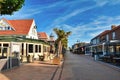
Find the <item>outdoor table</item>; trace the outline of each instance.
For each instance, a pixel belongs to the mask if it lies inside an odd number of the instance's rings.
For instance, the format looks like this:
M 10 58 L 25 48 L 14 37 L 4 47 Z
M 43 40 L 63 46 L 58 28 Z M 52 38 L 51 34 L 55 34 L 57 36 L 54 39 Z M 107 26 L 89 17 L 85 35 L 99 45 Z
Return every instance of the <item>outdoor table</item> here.
M 103 57 L 103 61 L 108 62 L 110 62 L 110 56 L 103 56 L 102 59 Z
M 118 64 L 116 63 L 120 64 L 120 57 L 113 57 L 113 59 L 115 62 L 113 63 L 115 63 Z
M 112 59 L 120 61 L 120 57 L 118 58 L 119 57 L 115 57 Z

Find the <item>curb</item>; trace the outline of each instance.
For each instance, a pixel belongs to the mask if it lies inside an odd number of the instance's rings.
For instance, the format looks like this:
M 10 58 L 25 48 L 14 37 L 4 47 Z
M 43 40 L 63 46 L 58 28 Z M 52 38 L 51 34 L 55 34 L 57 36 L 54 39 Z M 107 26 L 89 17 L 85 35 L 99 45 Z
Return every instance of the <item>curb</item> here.
M 50 79 L 53 80 L 60 80 L 61 78 L 62 73 L 63 69 L 64 61 L 63 59 L 60 63 L 60 65 L 58 65 L 57 69 L 54 73 L 54 76 Z
M 99 63 L 105 66 L 110 67 L 110 68 L 120 72 L 120 68 L 114 65 L 107 63 L 97 60 L 95 61 L 94 58 L 89 58 L 89 59 L 94 61 L 94 62 Z
M 116 66 L 112 65 L 111 64 L 100 61 L 95 61 L 103 65 L 111 68 L 119 72 L 120 72 L 120 68 Z

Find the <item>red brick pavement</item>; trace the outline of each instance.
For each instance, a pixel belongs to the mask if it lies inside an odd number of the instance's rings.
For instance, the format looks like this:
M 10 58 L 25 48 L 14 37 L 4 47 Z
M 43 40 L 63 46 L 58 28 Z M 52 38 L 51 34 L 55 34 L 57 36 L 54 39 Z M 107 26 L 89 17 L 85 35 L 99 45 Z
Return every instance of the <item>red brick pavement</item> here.
M 95 61 L 91 56 L 79 55 L 73 54 L 69 52 L 68 53 L 67 51 L 66 56 L 63 69 L 62 73 L 61 78 L 60 80 L 120 80 L 120 73 L 119 69 L 118 69 L 115 67 L 111 65 L 108 65 L 105 63 L 100 62 L 102 63 L 98 62 L 100 61 Z
M 22 65 L 19 67 L 17 67 L 13 69 L 5 71 L 0 73 L 0 80 L 50 80 L 53 75 L 53 74 L 55 71 L 57 67 L 57 65 L 49 65 L 45 64 L 33 63 L 27 63 L 23 65 Z

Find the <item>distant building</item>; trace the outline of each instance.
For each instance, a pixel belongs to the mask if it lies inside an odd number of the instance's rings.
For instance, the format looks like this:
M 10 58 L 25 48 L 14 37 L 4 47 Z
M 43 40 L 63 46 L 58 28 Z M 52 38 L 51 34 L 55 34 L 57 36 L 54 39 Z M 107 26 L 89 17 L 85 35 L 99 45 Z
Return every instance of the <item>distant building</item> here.
M 92 45 L 88 47 L 92 48 L 91 49 L 91 53 L 95 53 L 103 55 L 112 54 L 120 54 L 120 25 L 118 26 L 112 25 L 111 28 L 111 30 L 106 30 L 98 35 L 92 39 L 91 40 L 90 44 Z
M 47 42 L 49 38 L 47 34 L 44 32 L 38 32 L 37 35 L 38 33 L 38 38 L 39 40 L 43 40 L 43 41 Z
M 79 42 L 81 43 L 77 43 L 72 46 L 73 53 L 81 54 L 85 54 L 85 46 L 89 43 L 83 42 Z
M 51 33 L 49 37 L 49 40 L 48 41 L 50 45 L 50 53 L 55 53 L 55 42 L 54 35 Z

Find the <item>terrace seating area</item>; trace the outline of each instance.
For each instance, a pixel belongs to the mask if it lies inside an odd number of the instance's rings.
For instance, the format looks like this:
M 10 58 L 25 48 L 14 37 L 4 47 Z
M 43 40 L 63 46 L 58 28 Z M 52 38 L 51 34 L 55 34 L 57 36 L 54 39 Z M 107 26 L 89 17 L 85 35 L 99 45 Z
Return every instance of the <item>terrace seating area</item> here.
M 114 65 L 120 66 L 120 54 L 106 54 L 106 55 L 99 57 L 99 60 L 104 61 L 102 62 L 110 63 Z

